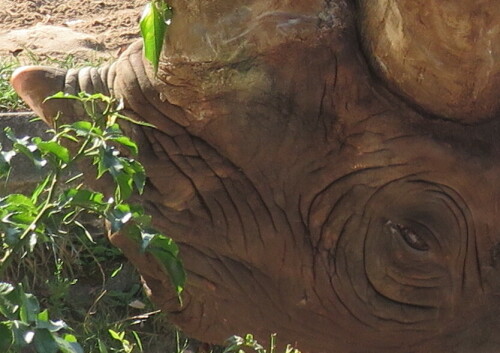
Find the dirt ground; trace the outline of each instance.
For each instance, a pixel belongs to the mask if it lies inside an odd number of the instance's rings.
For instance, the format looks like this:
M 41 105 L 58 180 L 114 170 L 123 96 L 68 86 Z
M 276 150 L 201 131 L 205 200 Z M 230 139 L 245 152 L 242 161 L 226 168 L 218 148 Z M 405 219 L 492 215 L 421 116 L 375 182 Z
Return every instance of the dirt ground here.
M 97 56 L 109 55 L 116 56 L 119 52 L 139 36 L 139 21 L 142 10 L 148 0 L 0 0 L 0 57 L 5 57 L 11 55 L 17 55 L 31 51 L 39 55 L 45 55 L 59 57 L 66 54 Z

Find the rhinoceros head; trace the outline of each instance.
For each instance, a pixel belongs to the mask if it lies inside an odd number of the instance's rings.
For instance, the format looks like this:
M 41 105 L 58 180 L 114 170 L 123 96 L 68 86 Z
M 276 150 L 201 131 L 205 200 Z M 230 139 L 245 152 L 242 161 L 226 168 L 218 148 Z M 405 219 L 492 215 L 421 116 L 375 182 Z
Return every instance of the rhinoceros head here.
M 12 83 L 33 108 L 47 119 L 61 109 L 68 117 L 77 114 L 75 107 L 41 101 L 54 91 L 100 90 L 124 98 L 126 113 L 154 124 L 159 128 L 133 130 L 143 149 L 142 160 L 150 176 L 142 203 L 154 214 L 156 225 L 177 241 L 189 276 L 181 308 L 166 276 L 153 259 L 121 234 L 112 235 L 112 242 L 121 248 L 141 272 L 155 302 L 188 334 L 209 342 L 221 342 L 230 335 L 252 332 L 263 339 L 275 331 L 282 342 L 296 342 L 305 352 L 463 352 L 496 352 L 500 350 L 500 232 L 500 147 L 499 104 L 495 96 L 499 83 L 498 34 L 500 15 L 496 1 L 394 1 L 244 0 L 181 1 L 172 1 L 174 12 L 157 77 L 143 58 L 141 43 L 135 44 L 111 66 L 67 72 L 44 68 L 23 68 L 16 73 Z

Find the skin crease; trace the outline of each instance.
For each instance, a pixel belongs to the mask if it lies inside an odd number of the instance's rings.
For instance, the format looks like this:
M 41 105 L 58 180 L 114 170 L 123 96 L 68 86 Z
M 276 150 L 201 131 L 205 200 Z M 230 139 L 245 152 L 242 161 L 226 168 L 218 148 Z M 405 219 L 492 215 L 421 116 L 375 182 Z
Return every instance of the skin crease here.
M 141 43 L 134 44 L 110 67 L 68 72 L 42 68 L 22 68 L 14 74 L 12 82 L 19 94 L 48 121 L 60 109 L 69 120 L 78 117 L 80 108 L 56 101 L 42 102 L 45 97 L 60 90 L 102 91 L 124 98 L 127 114 L 157 125 L 158 129 L 128 127 L 133 138 L 139 141 L 149 181 L 141 200 L 161 230 L 178 242 L 188 275 L 181 308 L 166 276 L 151 256 L 140 253 L 136 245 L 122 234 L 109 235 L 112 243 L 121 248 L 141 273 L 153 300 L 189 335 L 207 342 L 220 343 L 233 334 L 253 333 L 263 342 L 275 331 L 281 343 L 294 342 L 305 352 L 360 353 L 498 352 L 500 275 L 498 267 L 499 153 L 499 122 L 494 119 L 464 123 L 423 110 L 375 75 L 369 66 L 370 52 L 361 52 L 354 13 L 360 8 L 344 1 L 218 1 L 202 2 L 172 1 L 175 12 L 157 78 L 143 58 Z

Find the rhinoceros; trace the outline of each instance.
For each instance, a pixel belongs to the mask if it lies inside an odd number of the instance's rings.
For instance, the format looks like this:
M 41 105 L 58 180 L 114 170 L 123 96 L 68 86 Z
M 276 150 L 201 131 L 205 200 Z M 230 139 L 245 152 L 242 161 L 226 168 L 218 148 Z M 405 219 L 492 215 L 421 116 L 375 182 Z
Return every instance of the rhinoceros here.
M 74 71 L 32 66 L 19 69 L 12 78 L 13 86 L 35 111 L 48 121 L 59 111 L 69 119 L 78 114 L 76 103 L 43 100 L 54 92 L 102 92 L 123 99 L 126 114 L 157 126 L 136 128 L 132 131 L 142 148 L 141 160 L 149 177 L 142 201 L 154 218 L 155 225 L 177 241 L 187 274 L 182 306 L 161 267 L 124 235 L 114 234 L 111 239 L 138 268 L 155 303 L 190 336 L 218 344 L 232 334 L 252 333 L 263 340 L 275 331 L 281 342 L 295 343 L 303 352 L 358 353 L 500 353 L 500 116 L 500 5 L 497 0 L 170 0 L 174 13 L 164 44 L 157 75 L 144 56 L 141 42 L 134 44 L 111 65 Z

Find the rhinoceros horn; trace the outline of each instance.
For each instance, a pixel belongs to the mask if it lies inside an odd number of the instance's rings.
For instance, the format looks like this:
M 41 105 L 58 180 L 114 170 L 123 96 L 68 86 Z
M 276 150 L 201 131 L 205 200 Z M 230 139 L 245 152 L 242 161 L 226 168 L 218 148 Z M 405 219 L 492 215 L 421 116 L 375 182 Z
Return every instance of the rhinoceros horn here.
M 500 109 L 500 102 L 497 97 L 500 81 L 500 7 L 496 0 L 467 0 L 453 1 L 431 0 L 359 0 L 361 12 L 360 21 L 364 48 L 377 74 L 388 83 L 392 90 L 408 99 L 417 106 L 434 115 L 468 124 L 486 120 L 497 114 Z

